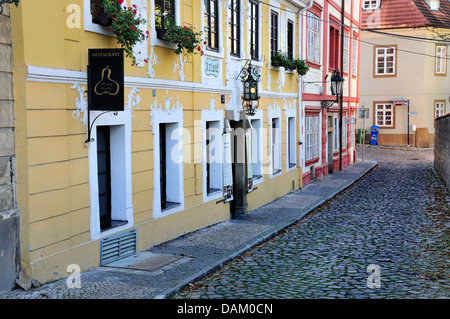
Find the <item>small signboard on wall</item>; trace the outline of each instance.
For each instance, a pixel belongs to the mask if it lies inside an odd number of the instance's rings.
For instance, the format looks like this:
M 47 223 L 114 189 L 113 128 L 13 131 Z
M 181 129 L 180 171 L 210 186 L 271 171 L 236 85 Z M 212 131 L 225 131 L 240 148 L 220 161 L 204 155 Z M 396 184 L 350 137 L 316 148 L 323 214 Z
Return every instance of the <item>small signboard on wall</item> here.
M 88 53 L 89 57 L 88 74 L 88 109 L 91 111 L 124 111 L 124 54 L 123 49 L 89 49 Z
M 223 133 L 223 157 L 224 159 L 222 167 L 223 171 L 223 195 L 225 198 L 225 202 L 233 200 L 233 185 L 232 166 L 231 143 L 231 133 Z

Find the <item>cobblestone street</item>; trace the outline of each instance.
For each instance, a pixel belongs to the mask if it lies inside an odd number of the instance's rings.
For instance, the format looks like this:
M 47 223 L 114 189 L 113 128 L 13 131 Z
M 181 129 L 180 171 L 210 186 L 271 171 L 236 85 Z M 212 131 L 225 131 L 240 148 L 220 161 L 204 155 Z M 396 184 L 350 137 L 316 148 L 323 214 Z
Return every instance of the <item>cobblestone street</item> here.
M 449 298 L 449 224 L 449 198 L 444 185 L 432 167 L 433 161 L 433 150 L 404 150 L 375 147 L 365 147 L 364 158 L 378 161 L 379 165 L 360 181 L 277 236 L 259 245 L 200 281 L 190 284 L 173 298 L 279 298 L 283 299 L 298 298 Z M 357 151 L 361 157 L 361 147 Z

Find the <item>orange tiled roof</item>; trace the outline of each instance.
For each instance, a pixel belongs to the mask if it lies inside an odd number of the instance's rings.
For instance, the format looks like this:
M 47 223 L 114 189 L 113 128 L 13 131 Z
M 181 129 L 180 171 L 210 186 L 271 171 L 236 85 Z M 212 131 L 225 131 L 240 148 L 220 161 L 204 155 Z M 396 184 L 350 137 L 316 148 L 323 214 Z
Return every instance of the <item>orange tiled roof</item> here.
M 430 27 L 450 28 L 450 0 L 440 0 L 440 7 L 439 11 L 432 11 L 425 0 L 381 0 L 381 4 L 380 9 L 372 10 L 362 10 L 362 28 L 375 29 L 401 28 Z

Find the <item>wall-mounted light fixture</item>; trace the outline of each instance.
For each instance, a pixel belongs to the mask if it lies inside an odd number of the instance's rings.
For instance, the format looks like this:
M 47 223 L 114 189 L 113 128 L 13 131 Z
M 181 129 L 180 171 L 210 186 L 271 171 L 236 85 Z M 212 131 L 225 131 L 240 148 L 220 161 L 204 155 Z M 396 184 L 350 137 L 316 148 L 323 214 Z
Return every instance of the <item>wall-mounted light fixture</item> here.
M 16 6 L 17 7 L 18 5 L 20 0 L 0 0 L 0 14 L 4 13 L 3 12 L 3 9 L 2 5 L 5 4 L 10 4 L 14 3 Z
M 243 83 L 243 90 L 242 99 L 243 111 L 245 110 L 247 115 L 252 116 L 256 113 L 256 109 L 257 109 L 259 105 L 259 101 L 260 97 L 258 93 L 258 86 L 261 79 L 261 70 L 257 67 L 252 67 L 251 61 L 247 68 L 245 66 L 241 71 L 241 80 Z
M 339 103 L 339 96 L 343 94 L 343 86 L 344 78 L 342 78 L 339 71 L 335 70 L 332 75 L 330 80 L 331 82 L 331 93 L 336 96 L 336 100 L 323 100 L 322 103 L 322 108 L 327 108 L 331 106 L 335 103 Z

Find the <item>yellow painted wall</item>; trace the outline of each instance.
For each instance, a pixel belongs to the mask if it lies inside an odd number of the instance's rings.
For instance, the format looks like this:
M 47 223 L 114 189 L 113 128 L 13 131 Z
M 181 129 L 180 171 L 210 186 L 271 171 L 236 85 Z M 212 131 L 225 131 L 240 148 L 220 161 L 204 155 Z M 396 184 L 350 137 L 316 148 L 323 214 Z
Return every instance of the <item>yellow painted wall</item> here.
M 82 122 L 73 118 L 78 93 L 72 87 L 73 83 L 28 81 L 28 66 L 71 71 L 86 71 L 88 49 L 94 47 L 117 47 L 114 38 L 78 29 L 66 28 L 67 6 L 71 4 L 83 5 L 83 0 L 47 0 L 43 1 L 21 1 L 19 8 L 12 8 L 14 59 L 14 92 L 15 96 L 18 204 L 21 212 L 21 265 L 32 278 L 45 282 L 68 276 L 66 269 L 69 264 L 78 264 L 83 271 L 98 266 L 100 240 L 91 241 L 90 224 L 89 145 L 84 142 L 86 138 L 86 128 Z M 139 95 L 141 101 L 132 114 L 131 157 L 132 197 L 134 225 L 138 232 L 137 249 L 142 250 L 179 236 L 230 218 L 230 203 L 203 202 L 201 150 L 201 110 L 208 109 L 211 97 L 220 102 L 220 95 L 216 93 L 169 90 L 170 96 L 178 96 L 183 107 L 184 129 L 191 133 L 183 136 L 184 156 L 184 190 L 185 210 L 159 219 L 153 216 L 154 147 L 150 113 L 154 100 L 152 88 L 140 88 Z M 281 108 L 281 131 L 282 173 L 274 178 L 264 175 L 263 180 L 252 193 L 248 194 L 248 211 L 253 210 L 291 191 L 294 180 L 296 189 L 301 187 L 301 168 L 296 168 L 286 173 L 286 125 L 283 107 L 284 99 L 279 97 L 276 102 Z M 160 64 L 154 67 L 156 79 L 178 80 L 177 73 L 172 73 L 172 66 L 178 57 L 169 48 L 155 47 Z M 200 25 L 201 19 L 197 1 L 184 0 L 182 4 L 182 23 Z M 187 57 L 185 68 L 186 82 L 201 82 L 199 54 Z M 298 78 L 296 74 L 286 74 L 286 83 L 281 92 L 298 93 Z M 125 75 L 147 78 L 147 68 L 136 68 L 125 62 Z M 264 113 L 263 121 L 266 127 L 268 106 L 274 101 L 274 97 L 262 97 L 261 108 Z M 263 54 L 266 58 L 269 44 L 267 36 L 261 36 Z M 276 82 L 278 71 L 272 70 L 272 90 L 279 94 Z M 263 5 L 263 23 L 267 23 L 269 8 Z M 166 91 L 158 88 L 156 95 L 162 104 L 161 97 L 166 95 Z M 216 109 L 224 110 L 225 106 L 216 101 Z M 265 58 L 262 70 L 268 70 L 268 62 Z M 125 99 L 131 90 L 128 86 L 125 91 Z M 266 33 L 268 28 L 264 26 L 262 33 Z M 290 98 L 286 101 L 293 103 L 294 99 Z M 268 139 L 267 130 L 264 139 Z

